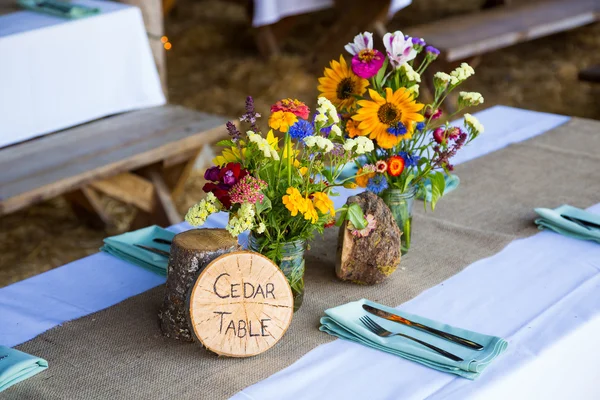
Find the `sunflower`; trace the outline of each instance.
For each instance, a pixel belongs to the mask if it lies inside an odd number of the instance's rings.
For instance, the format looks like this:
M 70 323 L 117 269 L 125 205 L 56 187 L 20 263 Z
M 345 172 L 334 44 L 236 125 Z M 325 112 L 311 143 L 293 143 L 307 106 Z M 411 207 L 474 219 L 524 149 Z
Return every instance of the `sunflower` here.
M 324 73 L 324 77 L 319 78 L 319 84 L 318 89 L 324 97 L 331 101 L 337 108 L 344 109 L 351 109 L 355 106 L 356 100 L 355 96 L 360 96 L 364 94 L 369 83 L 368 80 L 361 78 L 354 74 L 341 55 L 339 62 L 332 60 L 330 64 L 331 68 L 325 68 Z
M 393 147 L 399 143 L 402 139 L 411 139 L 415 123 L 423 121 L 424 117 L 418 112 L 425 106 L 412 100 L 412 94 L 404 88 L 400 88 L 394 92 L 389 88 L 385 88 L 386 94 L 385 99 L 376 91 L 369 89 L 369 94 L 372 100 L 362 100 L 358 101 L 359 108 L 356 114 L 352 117 L 355 121 L 359 121 L 359 129 L 364 132 L 369 132 L 369 137 L 376 140 L 378 145 L 383 148 L 388 149 Z

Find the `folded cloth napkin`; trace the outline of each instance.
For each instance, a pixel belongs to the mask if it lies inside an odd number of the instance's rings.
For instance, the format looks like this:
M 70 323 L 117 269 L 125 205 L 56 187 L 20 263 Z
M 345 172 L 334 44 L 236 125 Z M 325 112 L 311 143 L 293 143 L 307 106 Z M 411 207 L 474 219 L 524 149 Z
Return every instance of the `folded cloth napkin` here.
M 137 244 L 156 248 L 157 249 L 169 252 L 170 245 L 154 242 L 153 239 L 158 238 L 172 241 L 175 234 L 157 226 L 150 226 L 145 228 L 104 239 L 104 245 L 100 250 L 124 260 L 165 276 L 168 263 L 168 258 L 143 249 L 135 246 Z
M 5 346 L 0 346 L 0 392 L 15 384 L 27 379 L 48 368 L 48 364 L 46 360 L 40 358 Z
M 326 316 L 322 318 L 320 330 L 336 337 L 354 342 L 399 356 L 403 358 L 417 362 L 440 371 L 451 373 L 473 380 L 477 378 L 490 363 L 507 348 L 508 344 L 504 339 L 470 331 L 445 324 L 362 299 L 326 310 Z M 400 316 L 415 322 L 471 340 L 484 346 L 483 350 L 477 351 L 410 327 L 375 316 L 367 312 L 362 307 L 363 303 Z M 396 333 L 402 333 L 436 346 L 462 358 L 463 362 L 457 362 L 445 357 L 426 347 L 411 340 L 398 336 L 383 338 L 371 332 L 358 319 L 366 315 L 386 330 Z
M 450 175 L 445 175 L 445 186 L 444 193 L 441 195 L 443 196 L 453 191 L 459 186 L 460 182 L 459 177 L 453 174 L 448 174 Z M 425 179 L 423 189 L 417 193 L 417 198 L 422 200 L 424 199 L 430 203 L 432 194 L 431 182 L 429 179 Z
M 595 241 L 600 243 L 600 228 L 596 228 L 591 226 L 587 228 L 575 222 L 569 220 L 561 216 L 562 215 L 579 219 L 585 221 L 600 225 L 600 215 L 591 213 L 569 205 L 563 205 L 555 209 L 537 208 L 534 210 L 541 218 L 536 219 L 535 222 L 540 230 L 550 230 L 566 236 L 578 239 Z
M 100 13 L 100 8 L 89 7 L 84 5 L 74 4 L 65 1 L 51 0 L 17 0 L 17 3 L 24 8 L 33 11 L 62 17 L 74 19 L 91 16 Z

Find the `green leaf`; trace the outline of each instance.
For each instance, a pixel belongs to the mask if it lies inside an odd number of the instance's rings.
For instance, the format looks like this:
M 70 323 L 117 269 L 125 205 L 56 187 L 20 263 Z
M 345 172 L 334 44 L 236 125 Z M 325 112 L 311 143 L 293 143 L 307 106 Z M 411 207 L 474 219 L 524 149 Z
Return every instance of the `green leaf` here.
M 414 180 L 415 176 L 414 174 L 411 174 L 407 176 L 404 182 L 404 186 L 402 189 L 403 192 L 406 192 L 408 187 L 413 180 Z
M 216 145 L 218 146 L 227 147 L 234 147 L 236 146 L 234 142 L 233 141 L 229 139 L 225 139 L 225 140 L 218 141 Z
M 348 208 L 347 206 L 343 206 L 339 211 L 336 222 L 336 226 L 340 227 L 347 218 L 347 214 Z
M 445 189 L 445 179 L 444 174 L 438 171 L 434 173 L 429 176 L 431 183 L 431 207 L 432 211 L 433 211 L 438 200 L 443 196 Z
M 384 79 L 388 64 L 389 60 L 386 56 L 384 63 L 378 72 L 375 77 L 375 81 L 378 87 L 382 87 L 385 82 L 382 80 Z
M 321 174 L 325 177 L 328 182 L 332 182 L 334 181 L 333 177 L 332 172 L 329 168 L 323 168 L 323 171 L 322 169 Z
M 354 203 L 348 207 L 347 218 L 353 224 L 356 229 L 365 229 L 368 223 L 364 216 L 363 211 L 359 205 Z
M 264 211 L 272 209 L 272 204 L 269 198 L 265 195 L 262 201 L 256 203 L 256 208 L 257 214 L 260 214 Z

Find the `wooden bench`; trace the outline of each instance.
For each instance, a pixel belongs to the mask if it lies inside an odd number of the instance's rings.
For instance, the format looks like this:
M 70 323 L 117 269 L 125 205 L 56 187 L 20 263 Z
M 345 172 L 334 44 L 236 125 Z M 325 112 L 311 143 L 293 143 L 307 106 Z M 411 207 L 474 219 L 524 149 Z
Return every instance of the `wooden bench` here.
M 517 6 L 499 6 L 476 13 L 464 16 L 458 16 L 407 29 L 406 33 L 411 36 L 421 37 L 428 43 L 438 48 L 442 52 L 441 59 L 450 62 L 463 60 L 522 42 L 528 41 L 545 36 L 579 27 L 600 20 L 600 3 L 596 0 L 553 0 L 535 2 Z
M 177 106 L 167 105 L 127 113 L 107 118 L 0 149 L 0 216 L 56 196 L 65 195 L 78 215 L 88 218 L 95 225 L 111 225 L 110 217 L 103 211 L 99 201 L 98 192 L 136 206 L 140 211 L 133 225 L 139 227 L 154 223 L 165 226 L 180 222 L 181 218 L 172 200 L 182 193 L 185 182 L 202 147 L 228 136 L 223 126 L 225 119 Z

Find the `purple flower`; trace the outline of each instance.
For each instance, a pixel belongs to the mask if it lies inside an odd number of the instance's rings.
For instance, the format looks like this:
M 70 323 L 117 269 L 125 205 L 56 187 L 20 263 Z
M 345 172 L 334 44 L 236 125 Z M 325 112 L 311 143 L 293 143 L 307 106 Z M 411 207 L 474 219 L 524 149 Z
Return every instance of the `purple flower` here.
M 440 54 L 440 51 L 436 48 L 432 46 L 427 46 L 425 49 L 425 50 L 428 55 L 432 55 L 436 57 Z
M 412 37 L 412 42 L 414 46 L 419 46 L 423 47 L 426 46 L 426 42 L 423 39 L 415 37 Z
M 214 166 L 209 168 L 205 171 L 204 178 L 209 181 L 213 181 L 214 182 L 219 181 L 219 177 L 220 169 L 218 166 Z
M 249 95 L 246 100 L 245 108 L 247 112 L 241 116 L 240 119 L 243 122 L 247 122 L 251 124 L 251 130 L 257 133 L 258 129 L 256 125 L 257 118 L 261 118 L 261 115 L 255 111 L 255 108 L 253 98 Z
M 383 38 L 383 41 L 386 51 L 388 57 L 392 66 L 397 70 L 404 63 L 412 60 L 417 56 L 417 52 L 413 45 L 410 37 L 402 34 L 399 30 L 393 33 L 386 33 Z
M 227 185 L 232 185 L 236 183 L 238 181 L 237 180 L 233 172 L 233 171 L 229 171 L 231 170 L 225 172 L 222 178 L 223 183 Z
M 338 143 L 334 143 L 334 147 L 332 151 L 329 154 L 332 156 L 337 157 L 341 157 L 343 156 L 345 151 L 342 144 Z
M 229 134 L 234 142 L 240 139 L 241 134 L 233 122 L 229 121 L 226 124 L 227 129 L 229 133 Z

